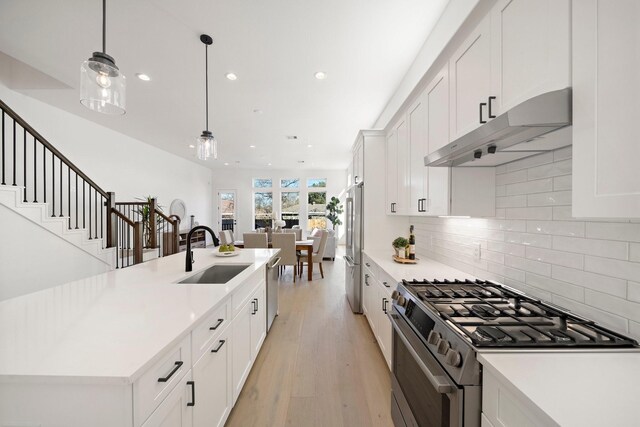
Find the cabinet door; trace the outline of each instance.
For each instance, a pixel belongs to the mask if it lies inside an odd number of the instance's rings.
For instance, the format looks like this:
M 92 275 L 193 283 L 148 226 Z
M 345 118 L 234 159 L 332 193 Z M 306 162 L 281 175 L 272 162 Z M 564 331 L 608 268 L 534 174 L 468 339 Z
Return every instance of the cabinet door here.
M 266 309 L 265 286 L 263 283 L 255 292 L 251 302 L 253 309 L 251 313 L 251 356 L 252 362 L 256 358 L 262 345 L 266 336 Z
M 497 97 L 492 103 L 492 113 L 499 114 L 534 96 L 550 91 L 570 87 L 570 19 L 570 0 L 499 0 L 491 12 L 492 78 L 492 94 Z
M 251 333 L 252 315 L 254 304 L 250 299 L 242 308 L 240 312 L 233 321 L 232 326 L 232 336 L 233 344 L 232 349 L 233 357 L 232 368 L 233 374 L 232 378 L 233 390 L 233 402 L 235 403 L 252 365 L 252 346 Z
M 387 136 L 386 145 L 386 214 L 393 214 L 397 213 L 398 185 L 398 155 L 397 136 L 394 128 Z
M 397 171 L 398 175 L 397 182 L 398 187 L 397 194 L 397 199 L 395 208 L 396 214 L 405 215 L 409 214 L 409 189 L 410 185 L 409 166 L 409 140 L 408 125 L 406 120 L 402 119 L 396 127 L 397 143 Z
M 481 120 L 488 120 L 488 106 L 481 106 L 481 103 L 487 103 L 491 90 L 491 51 L 490 28 L 490 16 L 488 15 L 462 44 L 454 54 L 449 62 L 451 88 L 450 95 L 450 140 L 454 140 L 481 125 Z
M 391 355 L 392 327 L 390 321 L 387 316 L 387 311 L 389 311 L 391 306 L 390 297 L 385 287 L 381 284 L 379 284 L 377 294 L 378 296 L 377 301 L 379 305 L 377 309 L 378 314 L 376 323 L 377 337 L 380 348 L 389 368 L 391 368 Z
M 573 108 L 573 217 L 610 217 L 637 218 L 640 214 L 640 184 L 637 161 L 640 156 L 640 145 L 637 140 L 637 124 L 640 107 L 640 86 L 637 81 L 640 68 L 640 25 L 640 2 L 633 0 L 622 0 L 613 2 L 600 0 L 583 0 L 572 3 Z
M 427 152 L 431 154 L 449 143 L 449 70 L 446 65 L 429 84 L 426 88 L 424 102 L 426 113 L 426 126 Z M 450 168 L 438 167 L 424 168 L 426 177 L 426 202 L 422 203 L 427 215 L 449 215 L 450 187 Z
M 424 165 L 424 158 L 428 153 L 427 129 L 426 122 L 426 110 L 424 102 L 424 97 L 420 96 L 416 102 L 410 106 L 407 114 L 407 118 L 409 130 L 409 145 L 410 157 L 409 161 L 410 179 L 410 185 L 408 213 L 412 215 L 424 215 L 428 198 L 428 174 L 427 169 Z
M 377 312 L 375 304 L 377 297 L 377 289 L 376 280 L 374 276 L 369 273 L 366 273 L 362 276 L 364 277 L 363 294 L 363 310 L 367 318 L 367 320 L 375 337 L 376 333 L 375 318 Z
M 211 345 L 193 367 L 193 377 L 197 390 L 197 403 L 193 409 L 194 427 L 222 427 L 232 407 L 231 369 L 230 346 L 231 346 L 229 329 L 227 329 Z
M 196 405 L 189 406 L 194 403 L 195 384 L 192 380 L 192 373 L 190 369 L 186 374 L 145 422 L 142 427 L 191 427 L 193 424 L 193 410 Z

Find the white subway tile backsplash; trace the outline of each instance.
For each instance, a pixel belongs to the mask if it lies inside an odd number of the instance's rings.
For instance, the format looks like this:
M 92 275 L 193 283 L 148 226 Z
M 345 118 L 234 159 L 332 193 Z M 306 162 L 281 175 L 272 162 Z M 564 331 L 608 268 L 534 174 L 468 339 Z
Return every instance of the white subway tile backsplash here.
M 589 256 L 585 256 L 585 270 L 588 271 L 619 278 L 629 280 L 640 282 L 640 263 L 631 262 L 599 257 Z
M 527 232 L 532 233 L 537 233 L 557 235 L 563 236 L 584 237 L 585 235 L 585 222 L 557 221 L 527 221 Z
M 551 264 L 536 261 L 518 257 L 508 255 L 504 257 L 504 261 L 505 265 L 522 270 L 533 273 L 549 277 L 551 276 Z
M 576 254 L 553 250 L 528 246 L 526 249 L 526 258 L 542 262 L 546 262 L 573 268 L 583 269 L 584 264 L 584 256 L 580 254 Z
M 553 190 L 553 179 L 551 178 L 537 180 L 512 184 L 510 184 L 505 186 L 505 195 L 518 195 L 538 193 L 548 192 Z
M 568 159 L 564 160 L 531 168 L 527 170 L 528 174 L 527 173 L 528 180 L 532 180 L 536 179 L 553 177 L 557 176 L 570 174 L 572 170 L 572 159 Z
M 564 297 L 569 298 L 575 301 L 583 302 L 584 300 L 585 291 L 583 287 L 556 280 L 531 273 L 526 273 L 526 283 L 530 285 Z
M 570 252 L 580 253 L 590 255 L 626 260 L 628 255 L 628 243 L 615 241 L 591 239 L 569 237 L 563 236 L 553 236 L 553 249 Z
M 551 220 L 553 216 L 553 212 L 551 207 L 528 207 L 524 208 L 506 208 L 506 219 L 528 219 Z
M 622 279 L 613 278 L 609 276 L 602 275 L 556 265 L 553 265 L 551 277 L 555 279 L 581 286 L 598 291 L 624 298 L 627 294 L 627 282 Z
M 571 191 L 558 191 L 554 192 L 533 194 L 527 196 L 527 206 L 549 206 L 570 205 L 572 195 Z
M 629 333 L 640 338 L 640 220 L 573 218 L 571 205 L 572 189 L 572 147 L 565 148 L 496 167 L 496 216 L 492 218 L 411 218 L 415 225 L 419 253 L 484 279 L 494 280 L 544 300 L 548 300 L 620 332 Z M 481 259 L 477 262 L 473 256 L 473 247 L 476 243 L 481 245 Z

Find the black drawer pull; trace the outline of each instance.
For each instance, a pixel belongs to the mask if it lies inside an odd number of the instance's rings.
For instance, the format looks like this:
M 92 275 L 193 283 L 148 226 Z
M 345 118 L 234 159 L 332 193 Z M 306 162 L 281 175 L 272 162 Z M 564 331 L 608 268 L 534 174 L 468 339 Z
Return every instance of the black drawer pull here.
M 218 319 L 217 324 L 209 328 L 211 330 L 216 330 L 224 321 L 224 319 Z
M 487 121 L 485 120 L 483 120 L 483 106 L 485 106 L 488 104 L 484 103 L 480 103 L 479 106 L 479 123 L 482 124 L 487 123 Z
M 217 353 L 222 347 L 225 343 L 225 340 L 220 340 L 217 348 L 211 350 L 212 353 Z
M 187 406 L 195 406 L 195 382 L 193 381 L 187 381 L 187 383 L 186 384 L 191 386 L 192 394 L 192 401 L 188 403 L 187 402 Z
M 253 310 L 251 314 L 254 315 L 258 312 L 257 301 L 258 300 L 254 298 L 251 302 L 252 302 L 253 308 Z
M 176 360 L 175 365 L 171 372 L 165 377 L 158 378 L 158 382 L 167 382 L 180 368 L 183 364 L 185 362 L 181 361 L 177 361 Z
M 497 117 L 493 114 L 492 113 L 492 100 L 494 100 L 497 98 L 494 96 L 489 96 L 488 101 L 488 116 L 489 118 L 493 118 Z
M 387 298 L 383 298 L 382 306 L 383 310 L 383 311 L 386 315 L 387 311 L 387 306 L 386 308 L 388 301 L 388 299 Z
M 389 287 L 388 282 L 384 281 L 382 282 L 385 287 L 389 288 L 390 286 Z

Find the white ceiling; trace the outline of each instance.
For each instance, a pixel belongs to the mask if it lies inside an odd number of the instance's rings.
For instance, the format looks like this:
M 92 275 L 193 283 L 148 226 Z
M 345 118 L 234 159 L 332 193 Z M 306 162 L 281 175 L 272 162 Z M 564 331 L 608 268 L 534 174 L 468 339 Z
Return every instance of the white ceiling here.
M 202 163 L 214 169 L 223 168 L 226 161 L 231 167 L 264 168 L 271 162 L 273 168 L 344 169 L 349 163 L 350 149 L 358 130 L 371 127 L 393 94 L 449 0 L 107 0 L 107 50 L 127 78 L 127 115 L 115 117 L 104 116 L 85 109 L 78 102 L 79 65 L 101 47 L 101 0 L 1 0 L 0 5 L 0 51 L 68 85 L 65 89 L 58 82 L 48 86 L 34 79 L 32 88 L 21 79 L 19 91 L 185 158 L 194 160 L 194 150 L 188 147 L 204 128 L 204 45 L 198 40 L 201 33 L 211 34 L 215 42 L 209 50 L 210 70 L 210 128 L 219 141 L 219 159 Z M 152 81 L 145 83 L 135 77 L 136 72 L 151 75 Z M 324 71 L 328 77 L 322 81 L 314 78 L 315 71 Z M 227 72 L 238 74 L 238 80 L 231 82 L 224 77 Z M 295 143 L 286 139 L 286 135 L 298 135 Z

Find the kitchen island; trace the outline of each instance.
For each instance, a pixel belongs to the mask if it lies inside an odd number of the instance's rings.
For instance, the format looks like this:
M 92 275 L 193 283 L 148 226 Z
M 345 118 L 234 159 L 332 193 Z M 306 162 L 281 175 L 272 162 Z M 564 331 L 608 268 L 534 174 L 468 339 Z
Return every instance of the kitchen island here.
M 197 373 L 196 366 L 204 354 L 221 354 L 221 341 L 226 355 L 222 372 L 227 373 L 228 393 L 212 390 L 212 396 L 225 402 L 224 414 L 216 414 L 214 425 L 224 421 L 237 397 L 266 334 L 265 297 L 265 265 L 278 253 L 277 249 L 240 250 L 238 256 L 223 258 L 214 256 L 213 249 L 194 249 L 193 272 L 185 272 L 185 254 L 177 254 L 0 302 L 0 424 L 38 425 L 154 425 L 152 412 L 162 409 L 171 393 L 180 394 L 175 399 L 189 401 L 195 394 L 196 377 L 182 388 L 179 382 Z M 178 284 L 183 280 L 216 264 L 243 264 L 249 266 L 225 284 Z M 180 415 L 185 419 L 199 416 L 197 408 L 189 405 L 193 412 Z

